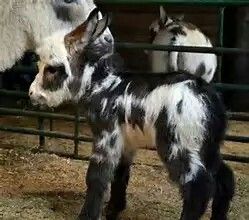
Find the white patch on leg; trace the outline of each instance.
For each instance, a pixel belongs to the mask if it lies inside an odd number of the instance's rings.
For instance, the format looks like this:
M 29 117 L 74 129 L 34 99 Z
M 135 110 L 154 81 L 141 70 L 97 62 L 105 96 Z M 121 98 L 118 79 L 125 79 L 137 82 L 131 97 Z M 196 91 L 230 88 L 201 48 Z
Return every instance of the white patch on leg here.
M 198 152 L 193 152 L 189 154 L 190 158 L 189 164 L 190 170 L 188 173 L 184 174 L 183 173 L 180 180 L 181 182 L 181 184 L 185 184 L 195 179 L 196 176 L 200 168 L 205 169 L 204 165 L 203 165 L 199 156 Z
M 178 156 L 178 152 L 181 151 L 182 151 L 182 146 L 181 146 L 178 144 L 172 144 L 170 147 L 171 151 L 169 156 L 169 160 L 173 160 L 174 159 Z

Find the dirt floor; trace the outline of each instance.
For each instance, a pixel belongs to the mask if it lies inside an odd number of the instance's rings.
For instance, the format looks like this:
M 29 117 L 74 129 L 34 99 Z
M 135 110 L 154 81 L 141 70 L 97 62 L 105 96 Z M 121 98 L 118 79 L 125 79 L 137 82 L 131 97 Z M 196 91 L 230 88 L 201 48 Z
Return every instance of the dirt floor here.
M 0 219 L 7 220 L 38 220 L 43 219 L 54 220 L 68 220 L 75 219 L 79 211 L 85 195 L 85 176 L 88 163 L 84 161 L 62 158 L 52 154 L 42 153 L 33 154 L 38 145 L 38 138 L 34 136 L 30 136 L 10 133 L 0 132 Z M 167 177 L 167 173 L 158 158 L 156 152 L 148 150 L 139 150 L 135 163 L 132 169 L 131 179 L 128 190 L 128 205 L 126 210 L 122 214 L 120 219 L 125 220 L 174 220 L 179 218 L 181 206 L 181 201 L 176 186 L 172 185 Z M 240 163 L 229 163 L 235 172 L 237 185 L 236 190 L 236 194 L 230 212 L 230 220 L 249 220 L 249 165 Z M 46 149 L 66 153 L 73 153 L 73 142 L 68 140 L 46 138 Z M 36 121 L 22 117 L 0 117 L 0 124 L 28 127 L 36 127 Z M 249 156 L 249 144 L 239 144 L 230 142 L 226 142 L 222 152 L 245 156 Z M 229 134 L 249 135 L 249 123 L 231 122 L 229 128 Z M 69 132 L 73 131 L 73 123 L 56 122 L 54 130 Z M 91 148 L 89 143 L 80 143 L 80 154 L 86 156 L 90 155 Z M 90 136 L 90 131 L 85 126 L 81 126 L 81 132 Z M 203 219 L 210 217 L 209 210 Z

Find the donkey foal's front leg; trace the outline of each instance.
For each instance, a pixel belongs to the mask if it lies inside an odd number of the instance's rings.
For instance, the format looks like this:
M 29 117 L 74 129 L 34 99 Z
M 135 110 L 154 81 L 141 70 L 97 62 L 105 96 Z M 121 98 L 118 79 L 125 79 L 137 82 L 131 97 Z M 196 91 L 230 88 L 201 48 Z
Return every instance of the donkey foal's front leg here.
M 104 140 L 103 139 L 95 143 L 93 149 L 93 154 L 90 160 L 89 168 L 88 169 L 86 178 L 87 190 L 85 202 L 78 219 L 83 220 L 100 220 L 101 218 L 103 205 L 104 205 L 105 196 L 105 192 L 107 191 L 109 185 L 112 181 L 115 169 L 119 161 L 121 154 L 121 147 L 115 144 L 115 142 L 111 135 L 105 135 Z M 113 141 L 109 141 L 110 138 Z M 109 146 L 111 142 L 112 146 Z

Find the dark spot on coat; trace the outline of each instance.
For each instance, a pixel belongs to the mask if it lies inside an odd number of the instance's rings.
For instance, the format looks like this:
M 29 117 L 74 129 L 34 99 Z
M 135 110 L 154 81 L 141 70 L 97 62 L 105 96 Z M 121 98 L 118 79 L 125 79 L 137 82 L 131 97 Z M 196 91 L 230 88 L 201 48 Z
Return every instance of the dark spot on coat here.
M 176 138 L 175 131 L 175 126 L 174 124 L 170 124 L 168 120 L 167 109 L 165 108 L 163 108 L 160 112 L 158 117 L 155 123 L 155 126 L 157 130 L 158 131 L 156 135 L 157 143 L 158 147 L 160 145 L 170 146 L 169 147 L 174 143 L 178 143 L 178 138 Z M 170 152 L 167 151 L 170 150 L 166 147 L 162 150 L 165 151 L 163 154 L 169 155 Z
M 210 39 L 205 35 L 206 41 L 208 43 L 210 43 Z
M 210 75 L 213 71 L 213 69 L 210 69 L 207 74 L 208 75 Z
M 117 134 L 113 134 L 110 139 L 110 148 L 116 147 L 115 146 L 115 144 L 117 140 Z
M 176 108 L 177 106 L 177 113 L 180 114 L 182 113 L 183 100 L 182 100 L 178 102 Z
M 186 85 L 189 89 L 195 93 L 196 89 L 196 83 L 193 81 L 189 81 L 191 82 L 186 83 Z
M 174 35 L 171 39 L 171 42 L 175 42 L 176 41 L 176 37 Z
M 199 77 L 203 76 L 206 72 L 206 68 L 204 63 L 203 62 L 201 63 L 200 64 L 196 70 L 195 75 Z
M 58 19 L 63 21 L 67 22 L 71 21 L 70 14 L 68 8 L 64 6 L 57 4 L 54 5 L 54 10 Z
M 187 35 L 185 31 L 184 31 L 182 26 L 177 26 L 173 27 L 173 28 L 169 30 L 172 34 L 177 35 L 181 35 L 186 36 Z
M 136 125 L 137 125 L 141 131 L 143 131 L 144 123 L 145 110 L 142 108 L 141 107 L 132 105 L 131 114 L 130 118 L 132 126 L 133 126 L 134 129 Z

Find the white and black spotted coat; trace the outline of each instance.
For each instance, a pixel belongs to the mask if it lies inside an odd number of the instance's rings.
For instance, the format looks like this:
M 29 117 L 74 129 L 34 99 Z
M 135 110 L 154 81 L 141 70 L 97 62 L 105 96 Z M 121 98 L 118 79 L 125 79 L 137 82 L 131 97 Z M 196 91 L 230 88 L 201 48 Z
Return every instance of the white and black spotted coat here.
M 186 162 L 187 166 L 182 170 L 171 172 L 173 176 L 180 178 L 183 184 L 193 179 L 199 168 L 208 166 L 208 154 L 212 151 L 219 151 L 219 143 L 223 138 L 225 126 L 225 115 L 223 105 L 215 91 L 206 83 L 202 80 L 192 75 L 181 72 L 173 72 L 166 75 L 150 76 L 146 76 L 130 74 L 122 74 L 117 66 L 118 60 L 116 55 L 112 54 L 102 57 L 98 55 L 95 57 L 86 53 L 85 60 L 89 60 L 85 66 L 81 77 L 81 81 L 84 88 L 80 98 L 89 111 L 89 119 L 96 141 L 97 150 L 92 157 L 99 161 L 106 159 L 110 160 L 116 163 L 114 158 L 120 158 L 115 154 L 126 153 L 133 154 L 135 149 L 142 147 L 140 141 L 145 139 L 147 146 L 158 147 L 161 156 L 166 164 L 170 164 L 170 161 L 179 160 L 183 157 L 185 158 L 180 163 Z M 102 150 L 109 154 L 107 158 L 103 158 L 103 154 Z M 75 98 L 79 92 L 78 89 Z M 181 172 L 181 176 L 177 175 Z
M 173 52 L 161 51 L 153 51 L 148 53 L 150 61 L 152 71 L 155 72 L 183 71 L 186 71 L 192 74 L 203 78 L 206 82 L 210 82 L 213 78 L 216 71 L 217 65 L 217 58 L 215 54 L 199 53 Z M 151 40 L 152 44 L 164 45 L 181 46 L 204 47 L 213 47 L 213 46 L 210 40 L 199 28 L 192 24 L 181 20 L 175 19 L 164 15 L 164 18 L 154 21 L 149 28 L 151 33 Z

